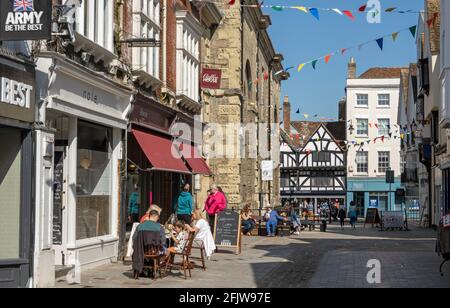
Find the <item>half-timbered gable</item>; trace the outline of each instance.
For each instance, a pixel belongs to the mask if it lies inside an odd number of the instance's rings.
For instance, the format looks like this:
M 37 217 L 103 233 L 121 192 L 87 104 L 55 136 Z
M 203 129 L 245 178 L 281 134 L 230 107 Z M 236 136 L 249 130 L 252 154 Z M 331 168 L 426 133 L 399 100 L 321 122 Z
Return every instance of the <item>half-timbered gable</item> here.
M 345 133 L 342 133 L 341 125 L 345 129 L 345 123 L 334 122 L 330 123 L 296 122 L 297 130 L 301 134 L 294 136 L 288 136 L 282 133 L 281 154 L 281 191 L 284 196 L 299 197 L 313 196 L 318 197 L 322 197 L 331 196 L 336 197 L 345 196 L 346 188 L 346 153 L 343 146 L 343 139 L 345 139 Z M 339 138 L 336 137 L 330 129 L 332 129 Z M 296 144 L 301 144 L 301 147 L 295 147 Z M 297 137 L 301 142 L 296 142 Z

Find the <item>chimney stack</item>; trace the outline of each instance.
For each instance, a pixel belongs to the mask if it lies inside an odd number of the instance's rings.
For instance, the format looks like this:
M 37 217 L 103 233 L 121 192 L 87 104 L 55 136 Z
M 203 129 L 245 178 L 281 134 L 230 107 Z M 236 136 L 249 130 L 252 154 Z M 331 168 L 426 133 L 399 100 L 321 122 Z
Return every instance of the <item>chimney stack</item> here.
M 354 57 L 351 57 L 350 61 L 348 65 L 348 68 L 347 79 L 356 79 L 356 63 Z
M 289 101 L 289 97 L 287 96 L 284 97 L 283 110 L 283 116 L 284 128 L 285 132 L 289 135 L 291 134 L 291 105 Z

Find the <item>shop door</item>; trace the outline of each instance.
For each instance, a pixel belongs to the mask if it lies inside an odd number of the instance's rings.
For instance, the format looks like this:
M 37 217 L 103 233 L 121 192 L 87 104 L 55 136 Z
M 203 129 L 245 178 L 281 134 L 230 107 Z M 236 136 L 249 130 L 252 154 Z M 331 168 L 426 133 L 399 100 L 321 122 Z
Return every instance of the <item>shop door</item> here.
M 356 207 L 357 216 L 361 218 L 365 217 L 365 196 L 364 192 L 359 192 L 354 194 L 354 198 Z
M 65 198 L 66 194 L 65 164 L 66 148 L 61 146 L 56 146 L 54 155 L 53 194 L 53 247 L 55 251 L 55 265 L 65 265 L 65 250 L 66 228 L 64 227 L 66 202 Z
M 30 131 L 11 127 L 0 126 L 0 143 L 2 147 L 0 154 L 0 261 L 0 288 L 21 287 L 27 287 L 31 273 L 31 241 L 34 241 L 33 236 L 31 219 L 32 203 L 31 187 L 33 178 L 32 171 L 32 137 Z

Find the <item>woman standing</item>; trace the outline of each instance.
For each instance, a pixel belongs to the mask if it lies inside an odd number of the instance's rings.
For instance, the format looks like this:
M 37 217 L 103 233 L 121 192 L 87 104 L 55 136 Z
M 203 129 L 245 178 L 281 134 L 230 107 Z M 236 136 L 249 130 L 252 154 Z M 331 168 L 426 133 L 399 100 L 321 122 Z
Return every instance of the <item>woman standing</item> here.
M 219 188 L 215 185 L 211 186 L 211 191 L 205 203 L 204 209 L 207 213 L 209 217 L 209 222 L 211 227 L 211 231 L 214 232 L 215 216 L 220 213 L 226 209 L 226 199 L 224 194 L 217 189 Z
M 180 194 L 178 198 L 177 204 L 176 215 L 177 213 L 177 218 L 179 221 L 183 221 L 188 224 L 192 224 L 192 213 L 194 209 L 193 204 L 193 198 L 191 193 L 190 192 L 190 186 L 189 184 L 185 184 L 183 188 L 183 190 Z

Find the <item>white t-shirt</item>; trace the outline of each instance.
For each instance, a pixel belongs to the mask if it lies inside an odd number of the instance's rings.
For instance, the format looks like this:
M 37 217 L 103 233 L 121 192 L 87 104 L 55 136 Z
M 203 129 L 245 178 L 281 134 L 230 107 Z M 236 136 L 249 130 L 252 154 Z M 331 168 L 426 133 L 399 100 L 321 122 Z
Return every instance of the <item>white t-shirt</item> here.
M 201 220 L 198 220 L 195 226 L 195 227 L 199 229 L 199 230 L 196 236 L 197 239 L 205 239 L 208 234 L 209 233 L 211 232 L 210 227 L 207 221 L 203 219 L 199 219 Z

